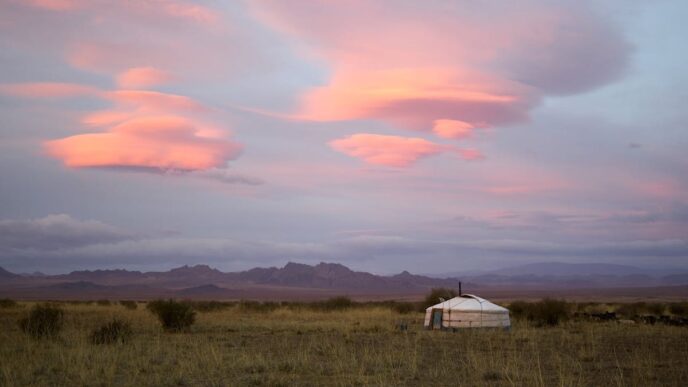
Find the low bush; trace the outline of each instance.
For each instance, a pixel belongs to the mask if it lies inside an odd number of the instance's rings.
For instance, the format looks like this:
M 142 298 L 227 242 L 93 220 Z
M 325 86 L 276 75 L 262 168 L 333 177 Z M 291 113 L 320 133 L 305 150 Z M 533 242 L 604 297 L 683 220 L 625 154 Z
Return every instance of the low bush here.
M 96 300 L 97 305 L 102 306 L 110 306 L 111 304 L 112 303 L 108 300 L 106 299 Z
M 344 296 L 338 296 L 319 302 L 314 303 L 311 305 L 317 309 L 328 311 L 345 310 L 350 308 L 354 306 L 354 302 L 348 297 Z
M 118 303 L 127 309 L 133 310 L 137 309 L 137 303 L 136 301 L 126 300 L 122 300 Z
M 236 304 L 232 302 L 212 301 L 186 301 L 185 303 L 189 304 L 193 309 L 199 312 L 214 312 L 224 310 L 234 306 Z
M 62 328 L 64 313 L 62 309 L 48 304 L 40 304 L 34 306 L 29 313 L 28 316 L 19 321 L 19 325 L 22 331 L 33 338 L 51 338 L 57 336 Z
M 624 303 L 619 305 L 615 310 L 618 314 L 623 316 L 627 318 L 632 318 L 638 315 L 642 315 L 646 313 L 646 308 L 644 302 L 635 302 L 633 303 Z
M 93 331 L 90 336 L 90 340 L 92 344 L 107 344 L 124 343 L 128 341 L 132 334 L 131 325 L 128 323 L 115 318 L 111 321 L 101 326 Z
M 392 304 L 392 309 L 396 312 L 402 314 L 408 314 L 416 311 L 418 307 L 417 308 L 417 304 L 409 302 L 396 302 Z
M 195 321 L 195 312 L 189 304 L 180 302 L 171 299 L 169 300 L 158 300 L 148 303 L 147 309 L 155 315 L 156 315 L 162 326 L 167 331 L 178 331 L 176 332 L 187 330 Z
M 688 317 L 688 302 L 677 302 L 669 304 L 669 310 L 671 314 L 678 316 L 684 317 Z
M 445 288 L 433 288 L 430 293 L 426 296 L 424 300 L 419 306 L 419 311 L 425 311 L 428 307 L 432 306 L 441 302 L 441 299 L 448 300 L 458 296 L 458 292 L 453 289 Z
M 10 308 L 17 307 L 18 305 L 18 303 L 12 299 L 4 298 L 5 299 L 0 299 L 0 308 Z
M 633 302 L 635 303 L 625 303 L 621 304 L 616 308 L 616 312 L 621 315 L 627 318 L 633 318 L 639 315 L 653 315 L 658 316 L 664 314 L 666 307 L 664 303 L 659 303 Z
M 646 309 L 650 314 L 659 316 L 664 314 L 665 308 L 666 310 L 666 305 L 662 303 L 658 303 L 654 302 L 656 303 L 647 303 L 646 305 Z
M 571 306 L 566 302 L 562 300 L 556 300 L 547 298 L 537 302 L 528 302 L 518 301 L 512 302 L 509 306 L 510 314 L 516 319 L 527 320 L 534 323 L 539 326 L 555 326 L 569 319 Z
M 350 308 L 354 306 L 354 302 L 348 297 L 344 296 L 340 296 L 338 297 L 334 297 L 319 303 L 318 303 L 321 309 L 330 311 L 333 310 L 345 310 Z
M 255 312 L 264 313 L 273 311 L 280 307 L 280 304 L 275 302 L 261 302 L 255 301 L 243 300 L 239 302 L 239 307 L 242 311 L 249 312 Z

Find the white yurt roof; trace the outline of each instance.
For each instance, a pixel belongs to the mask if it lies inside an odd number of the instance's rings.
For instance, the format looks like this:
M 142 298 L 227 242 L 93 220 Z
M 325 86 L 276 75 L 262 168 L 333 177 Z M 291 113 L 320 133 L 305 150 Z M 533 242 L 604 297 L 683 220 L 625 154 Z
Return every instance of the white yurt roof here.
M 508 313 L 508 309 L 505 308 L 492 303 L 480 297 L 469 294 L 464 294 L 432 306 L 425 310 L 440 309 L 448 309 L 469 312 L 498 313 Z

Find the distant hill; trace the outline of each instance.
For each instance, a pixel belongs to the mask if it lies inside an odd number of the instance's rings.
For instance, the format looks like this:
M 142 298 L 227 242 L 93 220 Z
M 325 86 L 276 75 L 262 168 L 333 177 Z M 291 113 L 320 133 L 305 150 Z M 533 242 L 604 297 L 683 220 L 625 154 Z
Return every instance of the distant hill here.
M 670 275 L 663 277 L 663 279 L 666 283 L 671 284 L 688 284 L 688 273 L 682 273 L 680 274 L 676 274 Z
M 100 285 L 91 282 L 83 281 L 79 281 L 77 282 L 70 282 L 60 283 L 52 285 L 47 286 L 44 288 L 56 291 L 74 291 L 85 292 L 100 291 L 108 289 L 108 286 Z
M 8 271 L 1 267 L 0 268 L 0 279 L 10 279 L 21 278 L 21 276 L 17 274 L 12 273 Z
M 177 297 L 184 298 L 195 298 L 199 297 L 208 298 L 225 298 L 234 294 L 231 290 L 214 285 L 202 285 L 194 287 L 187 288 L 180 290 L 175 293 Z
M 542 288 L 540 289 L 577 288 L 652 287 L 670 285 L 683 285 L 688 284 L 688 274 L 679 272 L 671 275 L 661 275 L 662 270 L 652 271 L 628 265 L 601 263 L 578 263 L 542 262 L 509 267 L 496 270 L 461 274 L 449 272 L 443 275 L 459 277 L 465 282 L 469 282 L 486 286 Z
M 601 263 L 574 263 L 552 262 L 542 262 L 509 267 L 488 272 L 489 274 L 506 275 L 512 276 L 521 275 L 550 276 L 570 276 L 593 275 L 605 275 L 622 276 L 640 274 L 648 274 L 644 270 L 637 267 L 625 265 Z

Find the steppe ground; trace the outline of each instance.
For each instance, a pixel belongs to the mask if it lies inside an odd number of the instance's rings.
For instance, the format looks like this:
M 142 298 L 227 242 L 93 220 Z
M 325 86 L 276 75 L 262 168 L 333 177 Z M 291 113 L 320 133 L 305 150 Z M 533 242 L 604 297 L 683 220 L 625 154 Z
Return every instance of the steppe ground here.
M 29 311 L 30 303 L 21 303 L 19 307 L 0 309 L 0 386 L 74 386 L 78 385 L 101 386 L 252 386 L 391 385 L 474 386 L 479 385 L 556 386 L 688 386 L 688 327 L 570 321 L 556 327 L 542 328 L 531 326 L 525 321 L 515 321 L 511 330 L 467 330 L 455 333 L 422 330 L 422 313 L 400 314 L 386 307 L 363 307 L 331 312 L 281 307 L 268 311 L 248 311 L 236 306 L 214 312 L 198 313 L 196 323 L 188 333 L 164 333 L 156 320 L 141 303 L 135 311 L 119 305 L 61 304 L 65 311 L 65 326 L 58 338 L 37 340 L 24 336 L 16 322 Z M 128 344 L 94 345 L 87 340 L 90 332 L 115 316 L 132 323 L 134 334 Z M 399 331 L 397 323 L 410 322 L 408 331 Z

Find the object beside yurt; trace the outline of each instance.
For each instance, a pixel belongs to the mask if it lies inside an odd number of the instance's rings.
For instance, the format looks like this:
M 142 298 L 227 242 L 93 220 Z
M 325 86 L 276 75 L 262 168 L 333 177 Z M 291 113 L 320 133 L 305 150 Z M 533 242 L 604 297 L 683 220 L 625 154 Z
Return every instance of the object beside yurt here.
M 509 310 L 505 308 L 492 303 L 480 297 L 469 294 L 464 294 L 427 308 L 425 318 L 424 326 L 428 329 L 450 329 L 490 327 L 495 328 L 510 328 Z

